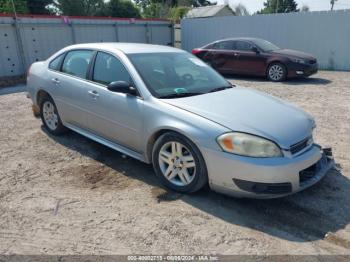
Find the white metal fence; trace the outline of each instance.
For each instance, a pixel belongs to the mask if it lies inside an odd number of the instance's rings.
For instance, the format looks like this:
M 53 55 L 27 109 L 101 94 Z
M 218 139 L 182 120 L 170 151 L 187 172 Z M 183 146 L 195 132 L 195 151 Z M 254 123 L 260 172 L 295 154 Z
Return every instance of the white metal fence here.
M 34 16 L 21 16 L 16 21 L 13 17 L 1 15 L 0 20 L 0 77 L 22 75 L 31 63 L 45 59 L 61 48 L 75 43 L 96 42 L 132 42 L 151 43 L 165 45 L 173 45 L 173 30 L 171 22 L 164 20 L 119 19 L 107 18 L 102 18 L 62 17 Z
M 320 68 L 334 70 L 350 70 L 350 10 L 340 10 L 338 11 L 306 12 L 285 14 L 242 16 L 233 16 L 208 18 L 186 19 L 182 20 L 181 26 L 182 36 L 182 48 L 188 51 L 195 48 L 216 40 L 229 37 L 259 37 L 270 41 L 284 48 L 295 49 L 313 54 L 318 58 Z

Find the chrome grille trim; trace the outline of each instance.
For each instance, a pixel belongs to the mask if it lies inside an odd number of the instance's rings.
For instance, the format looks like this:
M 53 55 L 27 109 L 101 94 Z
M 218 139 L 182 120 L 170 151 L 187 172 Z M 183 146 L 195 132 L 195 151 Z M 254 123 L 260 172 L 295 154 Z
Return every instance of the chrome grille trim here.
M 308 137 L 292 145 L 291 145 L 289 150 L 291 153 L 293 155 L 301 151 L 306 148 L 311 144 L 312 140 L 312 136 Z

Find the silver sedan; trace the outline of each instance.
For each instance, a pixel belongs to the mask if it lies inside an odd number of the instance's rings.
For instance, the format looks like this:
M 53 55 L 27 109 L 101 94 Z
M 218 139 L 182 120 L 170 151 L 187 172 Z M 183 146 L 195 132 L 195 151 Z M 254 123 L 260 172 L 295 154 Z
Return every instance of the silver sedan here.
M 27 78 L 28 93 L 33 102 L 33 111 L 41 117 L 45 128 L 54 135 L 59 135 L 70 129 L 107 146 L 147 163 L 152 163 L 156 174 L 162 183 L 171 189 L 180 192 L 195 192 L 207 184 L 215 191 L 240 197 L 270 198 L 287 195 L 304 189 L 318 182 L 334 164 L 329 150 L 325 151 L 313 141 L 313 132 L 315 125 L 313 118 L 303 111 L 274 97 L 251 89 L 235 87 L 199 59 L 184 51 L 170 47 L 141 44 L 119 43 L 98 43 L 74 45 L 64 48 L 45 61 L 33 63 L 29 70 Z

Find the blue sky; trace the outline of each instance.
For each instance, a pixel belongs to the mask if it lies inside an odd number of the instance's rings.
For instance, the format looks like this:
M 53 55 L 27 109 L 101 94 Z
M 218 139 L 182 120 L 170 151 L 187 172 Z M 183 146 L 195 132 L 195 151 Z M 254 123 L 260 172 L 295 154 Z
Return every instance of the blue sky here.
M 217 0 L 218 4 L 222 4 L 226 1 L 227 3 L 228 1 L 231 6 L 234 6 L 240 3 L 241 3 L 246 6 L 246 7 L 250 13 L 253 13 L 259 10 L 263 7 L 263 4 L 264 0 Z M 305 4 L 309 6 L 311 11 L 312 11 L 330 10 L 330 0 L 296 0 L 297 4 L 298 2 L 298 7 L 300 7 Z M 350 0 L 337 0 L 334 6 L 334 9 L 350 9 Z

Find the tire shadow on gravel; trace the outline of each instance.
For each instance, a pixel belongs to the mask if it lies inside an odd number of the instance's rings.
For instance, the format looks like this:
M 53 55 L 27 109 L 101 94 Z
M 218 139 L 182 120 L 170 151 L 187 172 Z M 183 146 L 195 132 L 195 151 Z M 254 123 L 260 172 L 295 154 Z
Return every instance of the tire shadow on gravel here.
M 196 195 L 183 197 L 182 200 L 201 210 L 228 222 L 263 232 L 280 238 L 298 242 L 305 242 L 323 239 L 339 246 L 350 249 L 350 239 L 344 239 L 334 234 L 344 228 L 349 224 L 350 216 L 349 194 L 350 190 L 350 180 L 339 171 L 332 169 L 328 173 L 323 180 L 314 186 L 296 194 L 282 198 L 266 200 L 250 199 L 238 199 L 218 194 L 209 190 L 200 192 Z
M 173 192 L 164 188 L 157 179 L 151 166 L 129 157 L 125 157 L 120 153 L 71 131 L 64 136 L 56 137 L 48 134 L 43 127 L 44 132 L 55 141 L 64 146 L 98 162 L 102 169 L 109 168 L 115 171 L 126 179 L 135 180 L 152 186 L 151 193 L 158 203 L 163 202 L 182 201 L 200 210 L 227 222 L 266 233 L 273 236 L 291 241 L 305 242 L 323 239 L 339 246 L 350 248 L 350 240 L 339 237 L 334 234 L 348 225 L 350 218 L 350 180 L 341 173 L 341 168 L 330 170 L 323 180 L 312 187 L 294 195 L 278 199 L 267 200 L 247 199 L 239 199 L 219 194 L 212 191 L 207 187 L 196 193 L 186 195 Z M 91 182 L 93 190 L 96 187 L 107 187 L 112 185 L 111 189 L 117 189 L 119 181 L 123 181 L 119 186 L 127 188 L 128 184 L 123 180 L 106 180 L 101 172 L 91 168 L 81 183 Z

